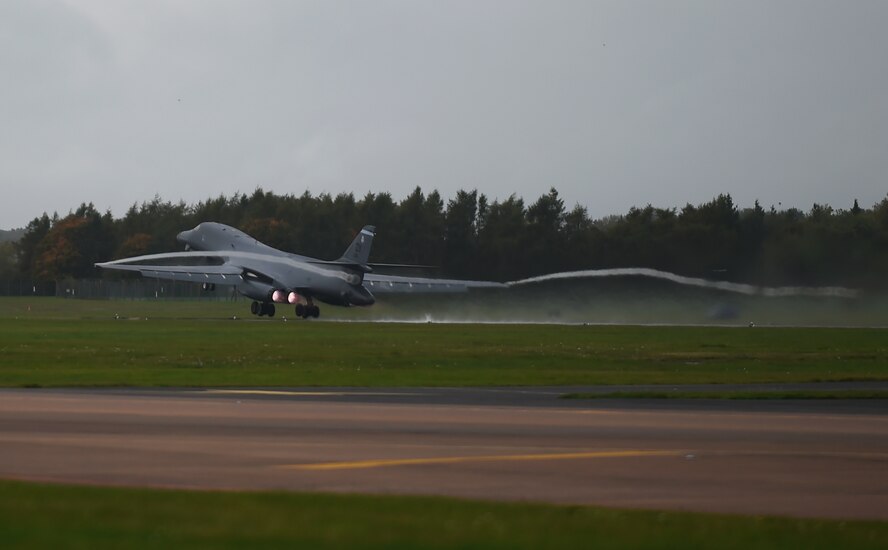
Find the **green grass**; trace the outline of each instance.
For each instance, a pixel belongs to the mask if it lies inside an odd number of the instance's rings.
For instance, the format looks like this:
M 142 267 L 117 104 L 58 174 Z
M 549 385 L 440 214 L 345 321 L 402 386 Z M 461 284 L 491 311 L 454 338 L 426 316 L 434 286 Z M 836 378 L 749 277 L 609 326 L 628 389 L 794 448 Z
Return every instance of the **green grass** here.
M 567 399 L 717 399 L 740 400 L 806 400 L 829 399 L 888 399 L 888 391 L 876 390 L 834 390 L 774 391 L 661 391 L 627 391 L 596 393 L 571 393 L 561 396 Z
M 303 494 L 268 492 L 202 492 L 47 485 L 0 481 L 0 537 L 4 548 L 212 547 L 217 548 L 295 547 L 314 548 L 724 548 L 888 548 L 888 524 L 882 522 L 844 521 L 717 515 L 674 512 L 628 511 L 591 507 L 473 501 L 445 498 Z
M 839 380 L 888 380 L 888 329 L 674 327 L 340 323 L 244 319 L 234 321 L 220 315 L 232 308 L 223 302 L 120 302 L 49 299 L 38 300 L 0 299 L 0 386 L 292 386 L 315 385 L 375 386 L 452 386 L 800 382 Z

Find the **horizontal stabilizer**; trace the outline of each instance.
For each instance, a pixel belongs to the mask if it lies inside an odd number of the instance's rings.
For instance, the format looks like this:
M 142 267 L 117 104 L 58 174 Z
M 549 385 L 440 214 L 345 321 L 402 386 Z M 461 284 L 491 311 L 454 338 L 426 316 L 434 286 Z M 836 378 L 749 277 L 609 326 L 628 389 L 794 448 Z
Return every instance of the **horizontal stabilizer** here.
M 387 268 L 410 269 L 436 269 L 440 266 L 425 265 L 413 264 L 404 264 L 382 263 L 370 263 L 369 266 L 373 268 Z
M 462 293 L 474 289 L 484 288 L 489 289 L 506 288 L 506 285 L 497 282 L 423 278 L 419 277 L 406 277 L 382 275 L 365 275 L 364 284 L 373 294 L 398 293 L 420 294 L 439 293 Z
M 372 268 L 366 264 L 358 264 L 353 262 L 341 260 L 330 261 L 320 260 L 311 260 L 305 260 L 306 263 L 333 266 L 344 267 L 367 273 L 371 272 Z
M 349 261 L 340 259 L 335 261 L 315 260 L 305 260 L 309 263 L 352 268 L 365 273 L 370 273 L 376 268 L 411 269 L 434 269 L 438 266 L 410 264 L 371 263 L 365 264 L 359 264 Z

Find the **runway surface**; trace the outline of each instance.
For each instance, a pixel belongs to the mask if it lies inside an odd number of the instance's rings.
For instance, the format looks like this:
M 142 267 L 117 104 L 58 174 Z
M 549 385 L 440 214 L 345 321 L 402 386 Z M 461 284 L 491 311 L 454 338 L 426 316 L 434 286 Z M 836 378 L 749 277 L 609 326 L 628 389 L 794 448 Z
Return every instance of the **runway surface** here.
M 0 390 L 0 478 L 115 485 L 215 489 L 267 489 L 402 494 L 430 494 L 502 500 L 525 500 L 660 509 L 823 517 L 888 519 L 888 408 L 885 401 L 696 401 L 563 400 L 558 396 L 569 391 L 601 391 L 595 388 L 354 389 L 342 387 L 255 390 Z

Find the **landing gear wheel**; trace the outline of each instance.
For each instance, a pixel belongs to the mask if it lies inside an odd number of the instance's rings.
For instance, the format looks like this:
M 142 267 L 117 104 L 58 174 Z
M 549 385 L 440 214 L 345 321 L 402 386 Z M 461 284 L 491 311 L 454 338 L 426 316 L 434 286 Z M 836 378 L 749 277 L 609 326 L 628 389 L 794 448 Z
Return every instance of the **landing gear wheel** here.
M 320 314 L 320 310 L 318 306 L 316 305 L 312 305 L 314 306 L 310 306 L 308 314 L 309 315 L 314 318 L 318 318 Z
M 252 313 L 260 317 L 265 316 L 273 317 L 275 313 L 275 308 L 274 304 L 255 301 L 251 303 L 250 309 Z
M 302 304 L 300 303 L 295 305 L 295 313 L 297 317 L 306 317 L 305 313 L 306 307 Z

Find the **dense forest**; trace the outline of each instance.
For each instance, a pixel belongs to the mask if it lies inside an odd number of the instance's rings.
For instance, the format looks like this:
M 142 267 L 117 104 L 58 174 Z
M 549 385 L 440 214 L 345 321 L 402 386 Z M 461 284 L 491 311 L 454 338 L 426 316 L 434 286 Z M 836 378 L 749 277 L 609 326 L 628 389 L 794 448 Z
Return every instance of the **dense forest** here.
M 375 224 L 378 230 L 371 258 L 375 262 L 413 263 L 440 266 L 439 275 L 502 281 L 559 271 L 621 267 L 649 267 L 691 276 L 773 285 L 840 285 L 868 288 L 888 288 L 888 197 L 867 209 L 850 200 L 847 210 L 816 204 L 807 212 L 796 209 L 737 208 L 730 195 L 721 195 L 703 204 L 672 208 L 642 207 L 594 221 L 580 204 L 568 210 L 555 188 L 528 205 L 519 196 L 491 202 L 477 191 L 461 191 L 447 201 L 436 191 L 426 194 L 419 188 L 398 203 L 387 193 L 370 193 L 357 200 L 352 194 L 280 195 L 258 189 L 250 195 L 222 196 L 191 205 L 154 200 L 132 206 L 121 219 L 99 211 L 87 203 L 65 217 L 44 215 L 31 221 L 19 241 L 0 246 L 0 279 L 36 281 L 117 276 L 99 273 L 92 264 L 114 258 L 176 250 L 175 234 L 204 220 L 231 224 L 275 248 L 327 259 L 338 257 L 362 225 Z

